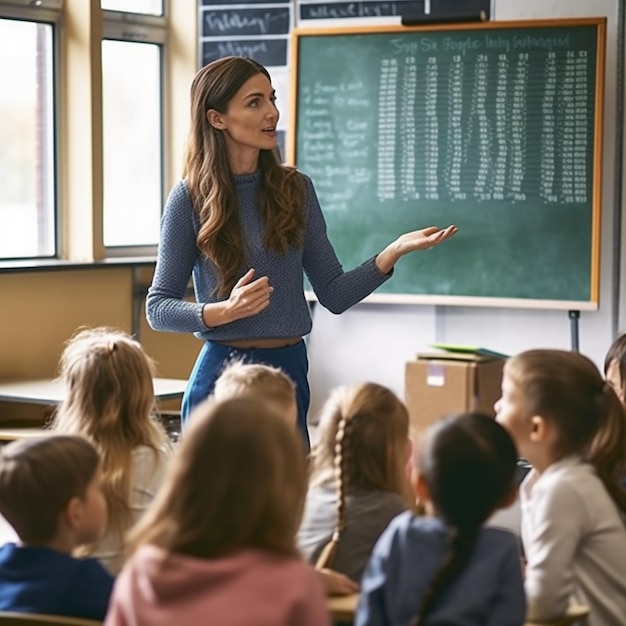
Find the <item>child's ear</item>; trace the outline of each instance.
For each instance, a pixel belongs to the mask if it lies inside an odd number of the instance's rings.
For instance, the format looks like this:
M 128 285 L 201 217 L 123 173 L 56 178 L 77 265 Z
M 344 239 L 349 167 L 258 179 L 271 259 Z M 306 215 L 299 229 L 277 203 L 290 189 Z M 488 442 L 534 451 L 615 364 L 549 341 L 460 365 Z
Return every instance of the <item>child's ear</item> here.
M 213 109 L 209 109 L 206 113 L 207 120 L 211 126 L 219 130 L 225 130 L 225 125 L 223 121 L 219 112 Z
M 548 424 L 544 418 L 540 416 L 536 415 L 531 418 L 531 424 L 530 435 L 529 437 L 532 442 L 540 442 L 545 439 L 547 432 L 548 428 Z
M 62 513 L 62 520 L 70 529 L 75 530 L 80 526 L 83 515 L 83 502 L 78 496 L 71 498 Z

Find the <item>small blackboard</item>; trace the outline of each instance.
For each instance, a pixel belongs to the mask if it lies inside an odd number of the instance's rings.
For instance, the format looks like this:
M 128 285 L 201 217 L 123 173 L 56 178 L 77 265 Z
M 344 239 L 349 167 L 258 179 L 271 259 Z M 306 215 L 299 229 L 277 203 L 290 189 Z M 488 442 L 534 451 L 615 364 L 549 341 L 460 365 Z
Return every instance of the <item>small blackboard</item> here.
M 519 22 L 494 22 L 416 27 L 392 26 L 295 30 L 293 35 L 292 96 L 289 161 L 312 177 L 327 220 L 329 234 L 345 267 L 356 266 L 402 233 L 424 226 L 456 224 L 460 233 L 442 247 L 404 257 L 396 267 L 395 276 L 379 290 L 378 300 L 574 309 L 597 309 L 599 293 L 601 156 L 605 33 L 605 18 Z

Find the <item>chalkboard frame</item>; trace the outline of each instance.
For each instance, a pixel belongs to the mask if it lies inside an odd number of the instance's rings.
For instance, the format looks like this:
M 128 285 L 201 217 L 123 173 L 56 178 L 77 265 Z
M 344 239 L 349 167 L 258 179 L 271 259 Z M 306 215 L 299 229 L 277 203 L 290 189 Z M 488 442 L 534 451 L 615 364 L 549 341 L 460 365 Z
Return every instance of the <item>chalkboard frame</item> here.
M 593 311 L 598 309 L 600 304 L 600 264 L 601 254 L 603 122 L 605 71 L 606 17 L 587 17 L 583 18 L 564 18 L 554 19 L 495 21 L 454 24 L 432 24 L 412 26 L 404 26 L 397 24 L 325 27 L 305 27 L 293 29 L 291 33 L 291 52 L 290 109 L 286 163 L 297 167 L 298 109 L 297 95 L 299 90 L 299 58 L 300 40 L 309 37 L 320 38 L 339 35 L 363 35 L 383 33 L 417 33 L 441 31 L 445 32 L 523 29 L 594 26 L 597 30 L 595 80 L 594 133 L 591 205 L 591 229 L 589 269 L 590 281 L 589 300 L 555 300 L 543 299 L 430 294 L 403 294 L 378 292 L 367 297 L 363 302 L 514 308 L 557 310 L 578 310 Z M 307 293 L 308 298 L 315 300 L 315 294 Z

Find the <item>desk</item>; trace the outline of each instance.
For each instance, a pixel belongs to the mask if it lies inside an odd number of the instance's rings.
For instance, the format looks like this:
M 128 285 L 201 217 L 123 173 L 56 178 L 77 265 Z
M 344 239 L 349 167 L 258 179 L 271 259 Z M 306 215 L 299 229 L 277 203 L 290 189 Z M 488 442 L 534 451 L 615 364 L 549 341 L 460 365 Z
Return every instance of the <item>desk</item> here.
M 345 596 L 332 596 L 327 598 L 327 607 L 333 620 L 337 622 L 353 622 L 359 597 L 358 593 Z
M 41 379 L 28 381 L 0 382 L 0 401 L 49 405 L 55 405 L 60 403 L 64 396 L 64 387 L 62 382 L 54 379 Z M 154 390 L 156 398 L 160 401 L 181 398 L 188 382 L 182 379 L 154 378 Z
M 327 598 L 327 607 L 334 622 L 353 622 L 359 598 L 359 593 L 346 596 L 335 596 Z M 544 623 L 526 622 L 525 626 L 573 626 L 580 619 L 589 614 L 589 608 L 581 605 L 571 605 L 568 610 L 566 616 L 556 621 Z

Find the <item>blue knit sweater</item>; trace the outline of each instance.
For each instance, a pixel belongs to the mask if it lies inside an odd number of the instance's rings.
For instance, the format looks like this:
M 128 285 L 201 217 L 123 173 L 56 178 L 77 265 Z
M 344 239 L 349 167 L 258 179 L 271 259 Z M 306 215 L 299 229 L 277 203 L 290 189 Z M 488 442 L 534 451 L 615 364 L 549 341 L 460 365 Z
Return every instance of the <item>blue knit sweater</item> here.
M 327 236 L 325 223 L 311 180 L 304 175 L 307 190 L 305 207 L 306 217 L 304 244 L 301 249 L 291 248 L 284 257 L 267 250 L 263 244 L 264 224 L 257 203 L 261 181 L 261 171 L 254 174 L 235 176 L 234 181 L 239 203 L 241 225 L 249 254 L 248 263 L 240 269 L 241 276 L 250 268 L 255 268 L 255 279 L 266 275 L 274 289 L 269 307 L 255 316 L 238 320 L 215 328 L 207 328 L 202 317 L 203 304 L 217 301 L 211 294 L 218 283 L 215 266 L 199 252 L 196 242 L 200 222 L 190 200 L 186 181 L 177 182 L 169 195 L 161 222 L 161 233 L 155 274 L 147 296 L 146 311 L 149 324 L 155 330 L 195 333 L 201 339 L 221 341 L 264 338 L 283 338 L 307 335 L 312 323 L 304 293 L 303 269 L 307 275 L 320 303 L 334 313 L 341 313 L 367 296 L 390 277 L 378 271 L 373 258 L 351 271 L 344 271 Z M 196 303 L 184 299 L 189 280 L 193 276 Z

